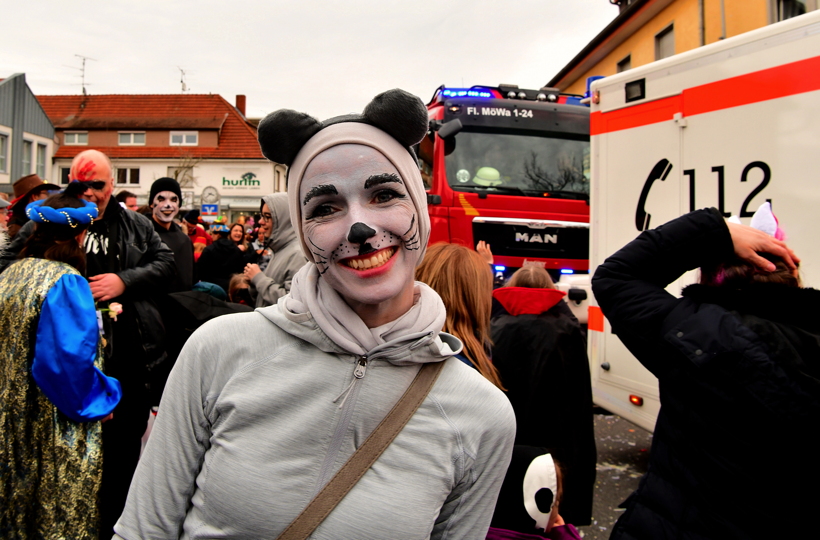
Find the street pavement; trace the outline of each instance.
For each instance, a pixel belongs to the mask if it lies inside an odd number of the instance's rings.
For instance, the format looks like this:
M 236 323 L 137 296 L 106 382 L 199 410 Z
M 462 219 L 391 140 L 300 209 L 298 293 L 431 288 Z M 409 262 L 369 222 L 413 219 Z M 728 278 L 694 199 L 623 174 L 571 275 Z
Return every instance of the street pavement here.
M 595 414 L 595 427 L 597 451 L 597 469 L 596 486 L 594 492 L 592 525 L 578 528 L 586 540 L 604 540 L 609 538 L 614 524 L 623 511 L 618 507 L 638 485 L 641 476 L 646 472 L 652 437 L 651 434 L 616 415 Z

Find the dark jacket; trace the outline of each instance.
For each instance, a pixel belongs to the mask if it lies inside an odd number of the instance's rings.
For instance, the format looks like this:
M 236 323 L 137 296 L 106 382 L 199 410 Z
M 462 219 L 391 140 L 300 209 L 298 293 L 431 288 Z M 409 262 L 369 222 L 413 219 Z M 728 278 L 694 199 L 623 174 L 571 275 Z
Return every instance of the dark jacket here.
M 162 241 L 154 230 L 152 220 L 138 213 L 124 209 L 112 199 L 107 206 L 102 220 L 110 230 L 113 223 L 117 225 L 117 248 L 118 257 L 117 268 L 111 268 L 107 270 L 114 273 L 124 282 L 126 289 L 122 298 L 123 304 L 133 304 L 140 335 L 140 341 L 145 352 L 147 364 L 152 364 L 163 356 L 164 327 L 156 303 L 157 297 L 169 291 L 176 273 L 173 253 Z M 91 264 L 88 271 L 91 275 Z
M 171 221 L 170 228 L 167 229 L 152 219 L 151 220 L 155 230 L 164 244 L 173 252 L 176 269 L 176 275 L 174 280 L 169 289 L 170 292 L 177 292 L 190 291 L 193 285 L 197 280 L 195 270 L 195 265 L 193 249 L 193 245 L 188 235 L 175 223 Z
M 694 212 L 641 235 L 601 264 L 592 281 L 595 297 L 619 338 L 659 380 L 661 408 L 655 429 L 648 472 L 625 504 L 626 510 L 613 529 L 612 539 L 699 539 L 808 538 L 817 535 L 811 520 L 820 498 L 815 487 L 820 479 L 815 460 L 820 402 L 820 291 L 765 283 L 736 290 L 718 287 L 690 286 L 679 299 L 664 289 L 686 271 L 733 257 L 732 239 L 720 214 L 712 209 Z
M 246 255 L 230 238 L 220 238 L 204 249 L 196 265 L 199 278 L 203 281 L 219 285 L 227 293 L 230 279 L 233 274 L 242 273 L 247 262 Z
M 584 526 L 591 522 L 593 493 L 596 471 L 596 453 L 589 368 L 585 339 L 578 322 L 563 299 L 566 293 L 553 289 L 505 287 L 495 290 L 491 334 L 493 344 L 492 357 L 515 413 L 517 427 L 515 444 L 537 447 L 545 447 L 562 466 L 564 473 L 564 497 L 560 511 L 566 522 Z M 506 527 L 495 522 L 493 526 Z

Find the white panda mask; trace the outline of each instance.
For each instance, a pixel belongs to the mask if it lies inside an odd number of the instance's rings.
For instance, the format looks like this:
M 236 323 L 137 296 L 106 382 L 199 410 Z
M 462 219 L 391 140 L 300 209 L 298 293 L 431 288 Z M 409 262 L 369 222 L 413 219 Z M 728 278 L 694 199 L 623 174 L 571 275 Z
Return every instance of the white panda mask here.
M 536 528 L 546 530 L 555 507 L 556 497 L 558 493 L 558 481 L 554 462 L 550 454 L 544 454 L 533 459 L 526 472 L 523 484 L 524 505 L 528 513 L 536 522 Z

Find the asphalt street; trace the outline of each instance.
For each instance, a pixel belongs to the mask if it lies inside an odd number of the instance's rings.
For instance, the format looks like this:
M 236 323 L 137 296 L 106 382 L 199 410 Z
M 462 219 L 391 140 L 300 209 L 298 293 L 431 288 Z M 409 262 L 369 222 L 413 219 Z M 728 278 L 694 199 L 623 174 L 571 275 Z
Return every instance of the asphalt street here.
M 652 438 L 651 434 L 616 415 L 595 414 L 595 427 L 597 450 L 598 455 L 596 485 L 594 493 L 592 525 L 578 528 L 586 540 L 604 540 L 609 538 L 613 526 L 623 511 L 618 507 L 638 485 L 640 478 L 647 469 L 649 453 Z

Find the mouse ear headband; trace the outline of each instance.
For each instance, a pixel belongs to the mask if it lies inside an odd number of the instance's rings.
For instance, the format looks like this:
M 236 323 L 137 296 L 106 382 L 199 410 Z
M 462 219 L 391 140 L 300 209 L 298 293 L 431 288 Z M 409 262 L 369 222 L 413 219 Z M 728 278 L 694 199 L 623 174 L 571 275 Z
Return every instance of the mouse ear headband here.
M 258 139 L 263 155 L 271 161 L 291 167 L 300 151 L 310 139 L 320 131 L 330 126 L 343 123 L 361 123 L 373 126 L 389 135 L 410 152 L 411 157 L 416 158 L 411 147 L 419 143 L 428 130 L 427 113 L 426 108 L 419 98 L 399 89 L 393 89 L 377 95 L 365 108 L 362 114 L 351 114 L 340 116 L 321 122 L 307 114 L 288 109 L 280 109 L 266 116 L 258 125 Z
M 756 212 L 753 214 L 750 226 L 763 232 L 779 240 L 783 241 L 787 238 L 784 232 L 779 226 L 779 222 L 773 213 L 770 201 L 766 201 L 760 205 Z M 737 216 L 733 215 L 727 221 L 738 224 L 742 224 L 740 220 Z
M 523 485 L 524 502 L 527 512 L 536 522 L 536 528 L 546 529 L 554 510 L 559 488 L 555 464 L 550 454 L 544 454 L 535 458 L 530 464 L 525 475 Z
M 313 254 L 304 240 L 301 224 L 301 208 L 299 204 L 299 189 L 305 170 L 316 155 L 334 146 L 345 144 L 355 144 L 373 147 L 387 158 L 397 170 L 417 211 L 421 244 L 420 263 L 430 234 L 430 223 L 427 211 L 426 194 L 413 147 L 421 141 L 428 131 L 428 117 L 426 108 L 419 98 L 403 90 L 393 89 L 377 95 L 365 108 L 363 113 L 340 116 L 321 122 L 306 114 L 287 109 L 280 109 L 270 114 L 261 121 L 258 128 L 258 139 L 262 153 L 268 160 L 288 166 L 288 187 L 290 216 L 306 257 L 313 262 Z

